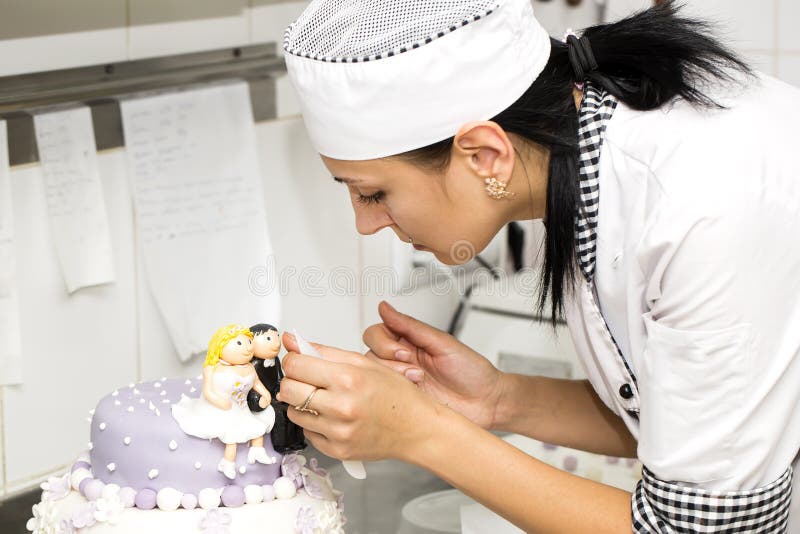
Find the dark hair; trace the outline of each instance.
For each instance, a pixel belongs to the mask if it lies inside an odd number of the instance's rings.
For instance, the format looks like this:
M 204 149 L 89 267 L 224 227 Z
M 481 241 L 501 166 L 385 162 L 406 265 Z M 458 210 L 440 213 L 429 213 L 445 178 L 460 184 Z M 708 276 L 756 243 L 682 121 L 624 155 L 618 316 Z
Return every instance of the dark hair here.
M 270 331 L 276 331 L 277 334 L 277 328 L 269 324 L 264 323 L 260 323 L 250 327 L 249 329 L 254 336 L 266 333 Z
M 568 46 L 561 41 L 551 40 L 551 53 L 545 69 L 524 94 L 508 108 L 492 119 L 507 132 L 517 134 L 550 151 L 546 204 L 545 249 L 538 305 L 538 312 L 544 311 L 549 296 L 553 326 L 562 315 L 565 293 L 571 291 L 577 272 L 574 231 L 579 197 L 578 113 L 575 107 L 573 88 L 575 82 L 589 81 L 611 93 L 627 106 L 637 110 L 653 110 L 661 107 L 678 97 L 698 107 L 721 107 L 702 90 L 713 81 L 740 83 L 737 73 L 752 74 L 746 63 L 712 37 L 712 25 L 707 22 L 679 16 L 681 5 L 669 0 L 617 22 L 589 27 L 583 33 L 590 41 L 599 68 L 585 75 L 585 80 L 577 80 L 569 56 Z M 454 138 L 450 138 L 397 156 L 413 163 L 442 170 L 447 168 Z

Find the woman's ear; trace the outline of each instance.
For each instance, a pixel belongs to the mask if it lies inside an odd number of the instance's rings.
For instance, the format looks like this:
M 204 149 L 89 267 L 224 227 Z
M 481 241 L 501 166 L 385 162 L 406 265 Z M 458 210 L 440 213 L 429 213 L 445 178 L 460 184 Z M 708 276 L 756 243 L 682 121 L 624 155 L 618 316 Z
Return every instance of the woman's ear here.
M 489 121 L 480 121 L 464 124 L 454 138 L 453 157 L 462 161 L 466 167 L 483 180 L 487 178 L 494 178 L 504 183 L 509 183 L 513 170 L 514 148 L 507 134 L 497 123 Z

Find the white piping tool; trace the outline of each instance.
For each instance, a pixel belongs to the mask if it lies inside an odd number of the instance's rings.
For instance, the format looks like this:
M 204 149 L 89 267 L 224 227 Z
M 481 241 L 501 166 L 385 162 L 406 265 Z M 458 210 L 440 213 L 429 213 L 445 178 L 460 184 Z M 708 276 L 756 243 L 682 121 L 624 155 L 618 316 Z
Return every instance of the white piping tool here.
M 341 461 L 345 469 L 353 478 L 361 480 L 366 479 L 366 471 L 363 462 L 359 461 Z M 322 355 L 295 330 L 293 331 L 300 353 L 314 357 L 324 359 Z

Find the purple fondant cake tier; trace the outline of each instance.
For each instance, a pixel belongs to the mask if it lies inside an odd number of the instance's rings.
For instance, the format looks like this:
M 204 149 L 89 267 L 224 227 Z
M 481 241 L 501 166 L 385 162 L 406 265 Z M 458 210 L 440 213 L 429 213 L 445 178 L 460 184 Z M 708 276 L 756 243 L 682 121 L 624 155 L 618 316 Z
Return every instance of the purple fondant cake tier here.
M 159 381 L 143 382 L 122 388 L 101 399 L 95 410 L 91 425 L 91 462 L 93 475 L 105 483 L 131 487 L 138 491 L 147 488 L 157 491 L 168 487 L 184 493 L 198 494 L 204 488 L 219 488 L 231 485 L 242 486 L 272 484 L 280 475 L 281 456 L 272 447 L 269 435 L 265 435 L 264 446 L 268 455 L 276 458 L 276 463 L 268 465 L 247 463 L 248 444 L 240 444 L 237 453 L 237 477 L 231 481 L 216 469 L 224 453 L 224 445 L 218 440 L 201 439 L 185 434 L 172 415 L 171 405 L 179 401 L 182 395 L 199 398 L 201 390 L 201 380 L 168 379 Z

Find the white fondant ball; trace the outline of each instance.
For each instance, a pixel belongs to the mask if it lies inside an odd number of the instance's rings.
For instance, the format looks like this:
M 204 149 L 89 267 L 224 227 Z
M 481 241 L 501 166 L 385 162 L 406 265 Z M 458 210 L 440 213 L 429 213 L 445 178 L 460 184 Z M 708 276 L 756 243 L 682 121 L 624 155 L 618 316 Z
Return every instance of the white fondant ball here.
M 77 491 L 79 490 L 79 486 L 82 481 L 87 478 L 91 478 L 92 476 L 91 472 L 84 468 L 80 468 L 74 471 L 73 471 L 70 478 L 70 482 L 74 490 Z
M 179 508 L 183 494 L 180 492 L 172 488 L 163 488 L 158 492 L 156 501 L 159 509 L 166 511 L 173 511 Z
M 121 489 L 119 485 L 111 483 L 104 486 L 101 495 L 103 499 L 108 499 L 115 495 L 118 495 Z
M 181 500 L 181 506 L 185 509 L 189 510 L 194 509 L 198 505 L 198 501 L 196 496 L 192 494 L 184 494 Z
M 297 489 L 293 480 L 287 477 L 282 476 L 275 480 L 273 484 L 275 492 L 275 497 L 278 499 L 286 499 L 293 498 L 296 494 Z
M 172 451 L 176 450 L 178 446 L 177 442 L 175 440 L 171 440 L 169 444 L 169 449 Z
M 120 489 L 119 496 L 121 501 L 126 508 L 132 508 L 135 502 L 136 490 L 127 486 Z
M 267 502 L 271 501 L 275 499 L 275 490 L 272 484 L 269 484 L 261 486 L 263 494 L 263 502 Z
M 244 488 L 245 500 L 246 504 L 258 504 L 264 501 L 264 493 L 261 486 L 257 485 L 248 485 Z
M 198 496 L 198 502 L 200 507 L 205 510 L 209 510 L 214 508 L 218 508 L 220 504 L 220 496 L 218 491 L 212 488 L 206 488 L 201 490 Z

